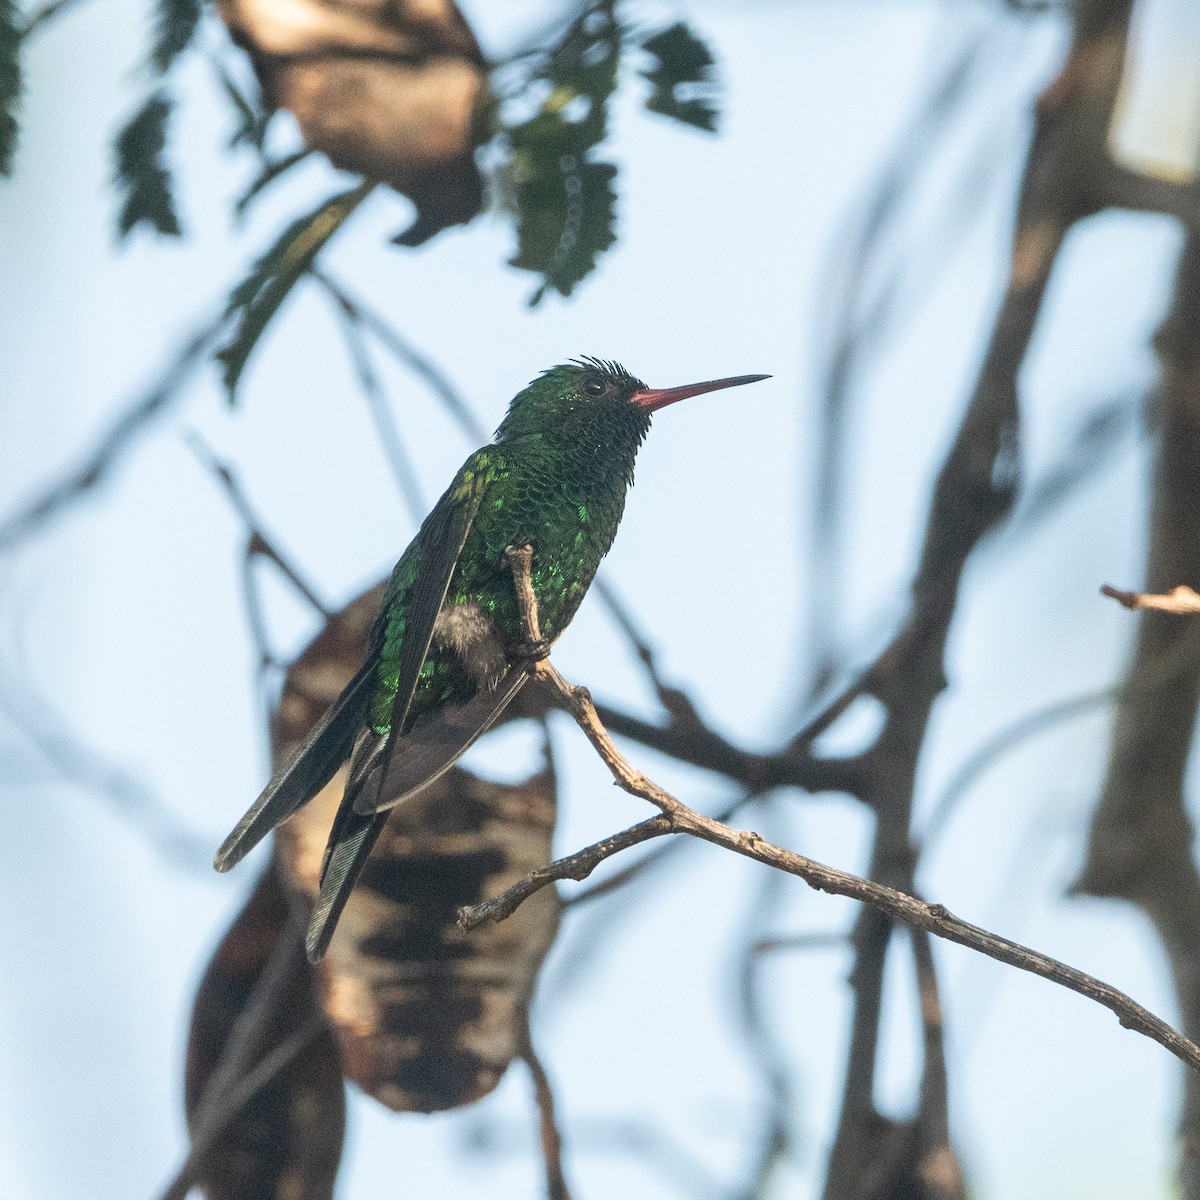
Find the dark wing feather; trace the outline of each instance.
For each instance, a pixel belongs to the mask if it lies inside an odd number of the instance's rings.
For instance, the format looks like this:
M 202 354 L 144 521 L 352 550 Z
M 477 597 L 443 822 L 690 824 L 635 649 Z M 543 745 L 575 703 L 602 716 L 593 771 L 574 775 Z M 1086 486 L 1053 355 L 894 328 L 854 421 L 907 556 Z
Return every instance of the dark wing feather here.
M 484 481 L 467 468 L 463 480 L 450 488 L 427 518 L 418 534 L 419 570 L 407 596 L 405 627 L 398 665 L 397 691 L 393 703 L 389 741 L 394 741 L 408 714 L 422 668 L 430 647 L 437 618 L 482 497 Z M 347 791 L 355 790 L 355 781 L 352 776 Z
M 332 829 L 321 876 L 320 891 L 312 913 L 306 937 L 306 950 L 309 961 L 315 963 L 324 955 L 352 889 L 388 819 L 387 812 L 364 817 L 354 812 L 349 803 L 344 803 L 336 816 Z
M 392 708 L 390 731 L 384 743 L 370 736 L 356 751 L 342 803 L 334 822 L 327 847 L 319 892 L 306 939 L 309 960 L 315 962 L 324 954 L 349 895 L 387 819 L 386 813 L 365 816 L 354 811 L 354 799 L 361 791 L 377 791 L 382 780 L 379 765 L 396 752 L 399 733 L 405 723 L 433 635 L 436 622 L 488 481 L 474 455 L 420 528 L 414 549 L 418 556 L 418 572 L 405 597 L 405 624 L 399 659 L 397 689 Z
M 444 706 L 417 719 L 409 733 L 396 738 L 384 760 L 381 777 L 375 786 L 362 786 L 353 792 L 353 808 L 357 814 L 366 815 L 387 810 L 402 802 L 443 775 L 495 721 L 529 677 L 529 667 L 509 667 L 494 689 L 480 691 L 466 702 Z
M 267 786 L 223 843 L 214 859 L 214 867 L 223 873 L 233 867 L 279 823 L 309 801 L 326 785 L 349 755 L 362 724 L 365 701 L 376 665 L 373 660 L 368 660 L 292 754 L 286 764 L 276 772 Z

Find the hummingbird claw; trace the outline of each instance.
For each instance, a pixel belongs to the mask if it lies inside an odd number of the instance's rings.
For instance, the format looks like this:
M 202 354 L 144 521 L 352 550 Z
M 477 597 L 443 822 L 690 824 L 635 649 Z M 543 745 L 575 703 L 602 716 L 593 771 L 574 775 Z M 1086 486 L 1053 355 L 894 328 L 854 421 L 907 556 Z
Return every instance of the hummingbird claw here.
M 513 657 L 532 664 L 543 661 L 548 658 L 551 652 L 552 644 L 548 638 L 537 638 L 539 639 L 523 642 L 513 653 Z

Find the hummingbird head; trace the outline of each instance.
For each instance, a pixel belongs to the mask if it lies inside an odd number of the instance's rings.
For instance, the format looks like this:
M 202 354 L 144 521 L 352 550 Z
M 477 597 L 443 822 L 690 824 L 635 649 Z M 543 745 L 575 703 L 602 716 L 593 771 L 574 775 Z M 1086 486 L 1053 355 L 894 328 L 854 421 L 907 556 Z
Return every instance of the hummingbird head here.
M 496 436 L 503 441 L 531 434 L 570 440 L 632 437 L 638 445 L 649 428 L 651 412 L 690 396 L 765 379 L 767 375 L 751 375 L 720 379 L 668 389 L 652 389 L 617 362 L 585 356 L 548 369 L 514 398 Z

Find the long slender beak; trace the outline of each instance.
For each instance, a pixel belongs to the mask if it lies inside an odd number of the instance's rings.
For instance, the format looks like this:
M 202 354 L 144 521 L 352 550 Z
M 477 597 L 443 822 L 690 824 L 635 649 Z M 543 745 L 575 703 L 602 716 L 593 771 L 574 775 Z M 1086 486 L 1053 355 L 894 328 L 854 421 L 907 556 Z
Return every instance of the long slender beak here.
M 631 403 L 652 412 L 689 397 L 718 390 L 740 386 L 771 378 L 764 373 L 725 378 L 666 389 L 644 389 L 632 394 Z

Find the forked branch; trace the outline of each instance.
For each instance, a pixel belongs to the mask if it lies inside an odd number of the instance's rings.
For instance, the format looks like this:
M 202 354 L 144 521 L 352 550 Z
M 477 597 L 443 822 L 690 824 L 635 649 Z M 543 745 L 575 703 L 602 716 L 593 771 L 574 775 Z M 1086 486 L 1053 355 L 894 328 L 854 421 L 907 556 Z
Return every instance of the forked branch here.
M 572 715 L 608 768 L 619 788 L 658 807 L 660 815 L 532 873 L 492 900 L 459 909 L 459 926 L 466 930 L 509 916 L 526 897 L 561 878 L 584 879 L 599 863 L 631 845 L 667 833 L 685 833 L 802 878 L 810 887 L 864 903 L 915 929 L 923 930 L 1048 980 L 1091 999 L 1112 1011 L 1123 1026 L 1153 1039 L 1193 1069 L 1200 1071 L 1200 1047 L 1115 987 L 1037 951 L 962 920 L 940 904 L 926 902 L 904 892 L 809 859 L 770 842 L 754 832 L 736 830 L 694 811 L 637 770 L 620 754 L 601 723 L 587 688 L 570 685 L 545 658 L 532 667 L 532 673 L 558 704 Z M 531 547 L 510 548 L 509 558 L 529 644 L 541 645 L 536 599 L 530 579 Z

